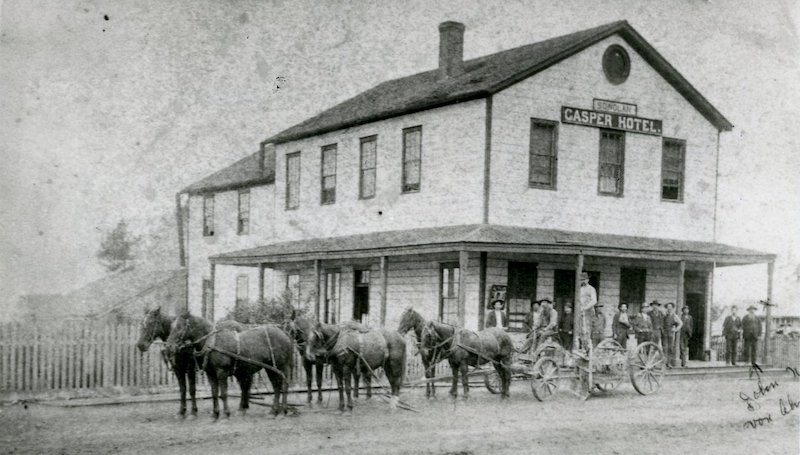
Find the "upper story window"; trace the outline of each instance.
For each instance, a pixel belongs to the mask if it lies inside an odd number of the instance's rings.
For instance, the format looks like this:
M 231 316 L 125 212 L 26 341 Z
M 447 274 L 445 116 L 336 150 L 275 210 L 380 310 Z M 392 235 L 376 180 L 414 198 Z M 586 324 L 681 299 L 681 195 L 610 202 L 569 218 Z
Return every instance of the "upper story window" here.
M 203 236 L 214 236 L 214 193 L 209 195 L 205 195 L 203 201 Z
M 684 171 L 685 165 L 685 141 L 676 139 L 664 138 L 662 148 L 662 173 L 661 196 L 662 200 L 683 202 Z
M 337 154 L 337 145 L 333 144 L 322 147 L 321 156 L 321 204 L 331 204 L 335 202 L 336 196 L 336 176 Z
M 286 155 L 286 209 L 294 209 L 299 207 L 300 193 L 300 151 Z
M 624 184 L 624 152 L 625 136 L 624 132 L 601 129 L 600 134 L 599 171 L 598 192 L 603 195 L 622 196 Z
M 238 191 L 238 205 L 237 228 L 237 233 L 240 235 L 246 235 L 250 233 L 250 189 L 243 189 Z
M 530 147 L 529 166 L 529 186 L 538 188 L 555 189 L 556 185 L 557 155 L 557 122 L 537 119 L 531 119 Z
M 371 136 L 369 137 L 361 138 L 360 145 L 360 163 L 359 186 L 359 198 L 364 199 L 375 197 L 376 173 L 377 145 L 377 136 Z
M 422 140 L 422 126 L 407 128 L 403 130 L 403 158 L 402 181 L 402 192 L 414 192 L 419 191 L 421 180 L 421 162 L 422 152 L 421 148 Z

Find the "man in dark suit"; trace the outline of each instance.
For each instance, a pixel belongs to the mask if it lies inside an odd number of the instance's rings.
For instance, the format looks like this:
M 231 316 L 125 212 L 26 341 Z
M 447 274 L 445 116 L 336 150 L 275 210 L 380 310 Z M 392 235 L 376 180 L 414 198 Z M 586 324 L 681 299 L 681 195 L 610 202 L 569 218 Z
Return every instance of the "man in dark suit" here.
M 632 325 L 627 310 L 627 304 L 621 302 L 618 307 L 619 311 L 613 316 L 612 325 L 613 338 L 624 348 L 626 349 L 629 332 L 632 331 Z
M 565 349 L 570 350 L 572 349 L 573 337 L 573 328 L 574 318 L 572 312 L 571 302 L 567 301 L 566 300 L 564 308 L 564 314 L 560 322 L 560 335 L 562 344 Z
M 744 342 L 744 353 L 746 361 L 751 365 L 756 363 L 757 358 L 756 354 L 757 346 L 757 341 L 761 334 L 761 323 L 759 319 L 755 314 L 757 308 L 754 304 L 748 307 L 748 314 L 744 316 L 741 323 Z
M 723 335 L 726 341 L 726 364 L 736 365 L 736 354 L 737 344 L 742 325 L 741 319 L 736 315 L 737 311 L 737 306 L 731 306 L 731 314 L 725 318 L 723 325 Z
M 682 367 L 686 367 L 688 359 L 689 341 L 692 335 L 694 326 L 692 316 L 690 315 L 688 306 L 684 305 L 682 309 L 682 314 L 681 319 L 683 324 L 680 333 L 680 358 Z
M 498 300 L 494 302 L 494 310 L 489 312 L 487 316 L 485 324 L 485 328 L 493 327 L 497 327 L 503 329 L 508 329 L 508 321 L 506 313 L 503 310 L 503 301 Z
M 650 310 L 649 314 L 652 324 L 652 330 L 650 340 L 651 341 L 663 349 L 667 348 L 663 345 L 662 338 L 663 338 L 664 314 L 661 310 L 661 303 L 657 300 L 653 300 L 650 304 Z

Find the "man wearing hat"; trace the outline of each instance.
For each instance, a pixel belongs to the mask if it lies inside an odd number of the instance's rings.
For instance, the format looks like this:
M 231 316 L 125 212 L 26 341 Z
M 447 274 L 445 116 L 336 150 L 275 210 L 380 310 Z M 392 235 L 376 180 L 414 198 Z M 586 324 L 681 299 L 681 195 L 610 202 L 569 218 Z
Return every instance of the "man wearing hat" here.
M 670 302 L 666 304 L 667 313 L 664 315 L 663 322 L 663 331 L 664 335 L 663 340 L 664 347 L 663 348 L 666 358 L 666 368 L 673 368 L 676 360 L 677 340 L 677 335 L 681 329 L 683 324 L 680 317 L 674 311 L 675 303 Z
M 657 300 L 653 300 L 650 304 L 650 310 L 649 315 L 652 322 L 652 329 L 649 340 L 656 344 L 663 349 L 664 347 L 662 343 L 664 319 L 664 315 L 661 311 L 661 303 Z
M 545 299 L 540 300 L 541 306 L 541 312 L 539 320 L 539 326 L 536 331 L 536 337 L 534 340 L 533 350 L 535 350 L 539 343 L 543 341 L 549 337 L 558 333 L 558 313 L 553 307 L 553 302 L 549 299 L 545 298 Z
M 580 322 L 580 335 L 579 339 L 582 348 L 588 350 L 591 342 L 591 328 L 592 320 L 595 314 L 594 308 L 597 303 L 597 296 L 596 289 L 589 284 L 589 276 L 587 272 L 580 273 L 580 309 L 581 313 Z
M 742 331 L 744 342 L 744 353 L 746 361 L 750 364 L 755 364 L 757 359 L 756 352 L 758 339 L 761 334 L 761 323 L 759 319 L 755 314 L 757 307 L 754 305 L 750 305 L 747 309 L 748 313 L 741 319 Z
M 504 302 L 501 300 L 497 300 L 493 302 L 493 311 L 490 311 L 487 316 L 485 324 L 485 328 L 494 327 L 503 329 L 507 329 L 508 325 L 508 321 L 506 313 L 503 310 Z
M 683 324 L 680 333 L 680 358 L 682 367 L 686 367 L 688 359 L 689 341 L 693 333 L 694 323 L 692 316 L 689 313 L 689 307 L 685 304 L 682 308 L 682 313 L 681 320 Z
M 736 365 L 736 361 L 737 345 L 742 325 L 741 319 L 737 315 L 737 308 L 735 305 L 731 307 L 731 313 L 725 319 L 723 325 L 723 335 L 726 341 L 726 364 Z

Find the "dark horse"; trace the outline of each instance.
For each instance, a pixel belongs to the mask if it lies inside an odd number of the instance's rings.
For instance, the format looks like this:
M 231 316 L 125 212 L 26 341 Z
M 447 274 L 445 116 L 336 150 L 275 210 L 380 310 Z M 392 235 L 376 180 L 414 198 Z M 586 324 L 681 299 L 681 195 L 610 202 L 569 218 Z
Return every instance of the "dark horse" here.
M 446 356 L 450 365 L 453 377 L 450 395 L 456 398 L 459 373 L 461 375 L 464 395 L 467 399 L 469 390 L 468 379 L 468 366 L 478 366 L 491 361 L 500 378 L 501 384 L 501 398 L 508 397 L 511 377 L 511 357 L 514 350 L 512 341 L 508 334 L 500 328 L 490 328 L 477 332 L 433 321 L 429 321 L 424 327 L 422 333 L 422 347 L 434 351 L 432 356 Z
M 425 319 L 410 306 L 402 313 L 400 322 L 398 327 L 398 331 L 401 335 L 405 335 L 409 330 L 413 330 L 416 337 L 418 350 L 424 367 L 424 373 L 427 380 L 426 385 L 426 398 L 435 397 L 435 385 L 432 380 L 435 376 L 435 365 L 446 357 L 439 352 L 438 355 L 436 350 L 426 348 L 422 344 L 422 335 L 423 329 L 426 323 Z
M 323 402 L 322 389 L 322 382 L 323 370 L 325 363 L 324 357 L 320 356 L 314 359 L 310 360 L 306 357 L 306 348 L 308 339 L 315 326 L 315 322 L 302 316 L 298 316 L 293 310 L 290 320 L 284 323 L 284 330 L 294 339 L 303 362 L 303 366 L 306 373 L 307 393 L 307 403 L 312 404 L 313 390 L 312 380 L 314 377 L 311 370 L 315 368 L 315 374 L 318 394 L 317 403 Z
M 364 375 L 367 385 L 367 398 L 371 398 L 371 381 L 373 372 L 382 367 L 390 384 L 392 397 L 398 397 L 404 376 L 406 359 L 406 348 L 405 341 L 399 333 L 386 329 L 368 329 L 360 328 L 356 325 L 346 326 L 338 326 L 323 324 L 317 322 L 307 341 L 306 354 L 307 359 L 315 359 L 320 356 L 326 357 L 331 364 L 336 377 L 339 394 L 339 410 L 343 412 L 345 404 L 344 391 L 347 396 L 347 408 L 352 410 L 351 376 L 357 372 Z
M 187 408 L 186 397 L 188 379 L 188 389 L 191 400 L 191 416 L 196 417 L 198 410 L 196 402 L 196 362 L 191 347 L 180 349 L 174 353 L 169 364 L 177 378 L 180 390 L 180 404 L 179 417 L 185 417 Z M 136 345 L 141 352 L 146 352 L 156 339 L 166 342 L 170 334 L 171 328 L 175 317 L 162 314 L 159 306 L 146 312 L 141 328 L 139 340 Z
M 272 325 L 259 326 L 239 332 L 222 323 L 215 326 L 205 319 L 187 314 L 177 318 L 167 343 L 174 346 L 190 345 L 202 354 L 202 365 L 211 386 L 213 403 L 213 415 L 216 420 L 219 416 L 218 398 L 222 398 L 224 417 L 230 417 L 227 400 L 227 378 L 232 375 L 237 379 L 241 389 L 240 413 L 244 415 L 249 407 L 249 398 L 253 375 L 265 368 L 274 390 L 274 399 L 272 413 L 276 415 L 287 410 L 286 400 L 292 367 L 292 341 L 281 329 Z

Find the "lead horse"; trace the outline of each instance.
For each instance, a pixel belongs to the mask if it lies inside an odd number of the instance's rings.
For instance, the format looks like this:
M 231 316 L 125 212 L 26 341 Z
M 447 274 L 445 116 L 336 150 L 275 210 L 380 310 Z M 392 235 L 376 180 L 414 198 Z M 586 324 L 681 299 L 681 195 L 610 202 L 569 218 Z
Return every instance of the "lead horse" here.
M 196 400 L 196 362 L 191 347 L 176 350 L 171 360 L 165 355 L 165 359 L 175 375 L 178 381 L 180 392 L 180 407 L 178 416 L 185 419 L 187 408 L 187 380 L 188 382 L 188 390 L 191 401 L 191 416 L 196 418 L 198 410 Z M 141 353 L 146 352 L 156 339 L 166 342 L 170 334 L 175 317 L 161 313 L 160 306 L 149 310 L 145 310 L 145 317 L 141 326 L 139 339 L 136 345 Z
M 230 416 L 227 400 L 227 380 L 230 375 L 235 376 L 241 388 L 240 413 L 244 416 L 248 408 L 253 375 L 261 370 L 265 369 L 274 391 L 272 414 L 286 413 L 288 387 L 292 369 L 292 340 L 279 328 L 272 325 L 264 325 L 240 331 L 232 329 L 221 324 L 216 326 L 205 319 L 186 313 L 176 319 L 167 343 L 174 347 L 191 346 L 201 354 L 203 368 L 211 385 L 213 404 L 213 415 L 216 420 L 220 415 L 218 401 L 221 397 L 225 418 Z
M 501 399 L 508 397 L 511 377 L 511 363 L 514 350 L 513 343 L 509 335 L 500 328 L 489 328 L 476 332 L 433 321 L 428 321 L 423 328 L 421 345 L 426 349 L 433 351 L 434 359 L 443 357 L 448 359 L 452 372 L 452 383 L 450 394 L 454 399 L 458 396 L 457 389 L 459 375 L 461 375 L 464 397 L 468 398 L 469 389 L 468 380 L 468 366 L 476 367 L 491 362 L 500 378 L 501 390 Z
M 364 375 L 367 386 L 367 398 L 371 398 L 371 380 L 375 370 L 382 368 L 389 382 L 392 396 L 398 398 L 405 371 L 406 355 L 405 341 L 399 333 L 386 329 L 365 329 L 356 324 L 337 326 L 317 322 L 309 336 L 306 348 L 306 358 L 310 360 L 323 356 L 330 362 L 336 378 L 339 395 L 339 410 L 344 411 L 346 393 L 346 406 L 351 411 L 353 407 L 351 381 L 351 375 L 359 373 Z
M 435 377 L 435 365 L 445 357 L 437 354 L 436 350 L 426 348 L 422 343 L 422 332 L 427 322 L 413 307 L 409 307 L 402 313 L 400 322 L 397 330 L 402 336 L 413 329 L 417 342 L 417 347 L 423 364 L 426 381 L 426 398 L 435 398 L 435 385 L 433 381 Z

